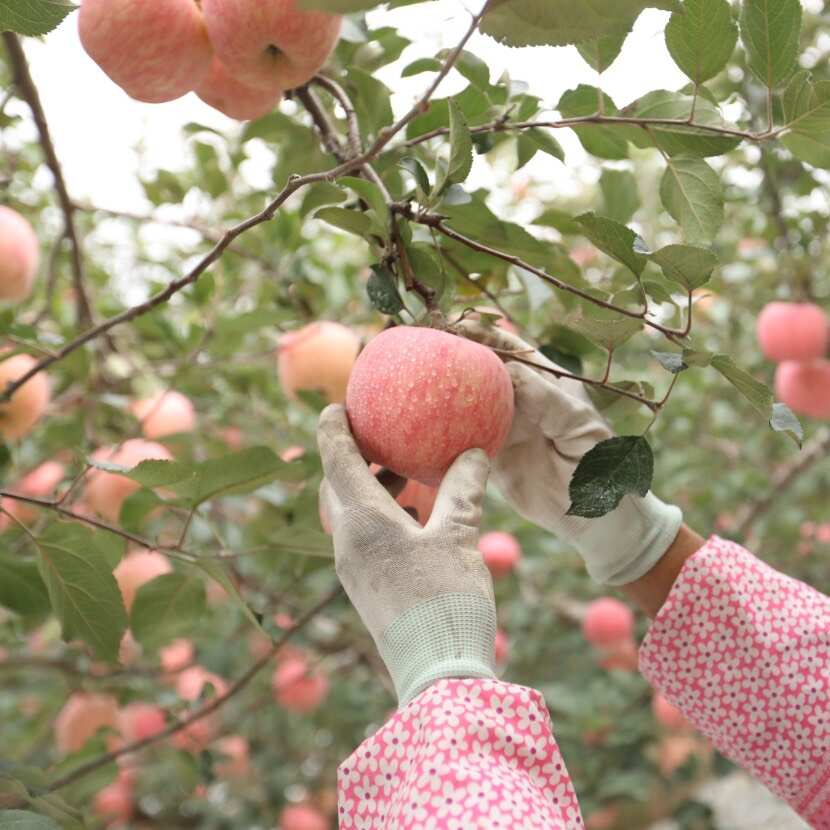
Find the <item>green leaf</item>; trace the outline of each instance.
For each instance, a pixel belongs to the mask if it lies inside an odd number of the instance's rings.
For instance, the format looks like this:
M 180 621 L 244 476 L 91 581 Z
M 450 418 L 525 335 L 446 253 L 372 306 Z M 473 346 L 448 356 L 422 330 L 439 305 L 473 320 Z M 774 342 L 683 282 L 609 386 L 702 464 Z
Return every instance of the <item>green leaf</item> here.
M 798 159 L 818 167 L 830 168 L 830 81 L 813 82 L 808 72 L 804 71 L 793 76 L 784 93 L 782 103 L 785 119 L 789 129 L 782 139 L 782 143 Z
M 667 279 L 681 285 L 688 291 L 692 291 L 708 282 L 718 262 L 716 255 L 709 249 L 695 246 L 683 245 L 670 245 L 650 254 L 650 259 L 660 266 Z
M 569 492 L 571 503 L 566 515 L 595 518 L 605 515 L 617 507 L 625 495 L 632 494 L 645 497 L 651 486 L 653 475 L 653 454 L 650 446 L 644 436 L 619 436 L 600 442 L 582 457 L 570 481 Z
M 490 81 L 490 69 L 486 62 L 469 51 L 463 50 L 458 57 L 453 68 L 470 82 L 480 89 L 488 89 Z M 439 58 L 445 62 L 450 55 L 451 50 L 442 50 L 439 54 Z
M 373 266 L 366 288 L 371 305 L 383 314 L 392 315 L 397 314 L 405 307 L 398 291 L 394 276 L 386 267 Z
M 722 184 L 718 175 L 704 160 L 684 158 L 670 158 L 660 184 L 660 196 L 665 209 L 679 223 L 686 239 L 691 243 L 710 242 L 722 226 L 724 217 L 724 200 Z
M 665 39 L 668 50 L 677 65 L 694 83 L 699 85 L 714 77 L 725 68 L 736 46 L 739 29 L 733 18 L 728 0 L 683 0 L 683 11 L 672 14 L 665 32 Z
M 120 591 L 112 573 L 107 551 L 100 546 L 96 534 L 84 527 L 59 522 L 53 524 L 36 540 L 40 572 L 48 591 L 52 607 L 61 624 L 64 640 L 81 639 L 91 646 L 99 658 L 113 662 L 117 659 L 120 642 L 127 625 L 127 618 Z
M 450 156 L 445 172 L 436 184 L 435 193 L 441 193 L 447 185 L 465 181 L 471 170 L 473 158 L 472 143 L 469 129 L 463 113 L 455 100 L 450 98 L 449 105 L 449 128 Z
M 635 177 L 629 170 L 604 169 L 600 178 L 600 186 L 603 196 L 605 215 L 624 224 L 630 220 L 640 205 L 640 200 Z
M 772 418 L 774 397 L 770 389 L 747 372 L 736 365 L 730 356 L 723 354 L 718 354 L 712 358 L 711 365 L 721 373 L 748 401 L 764 420 L 768 421 Z
M 689 368 L 688 364 L 684 362 L 682 353 L 650 351 L 651 355 L 659 362 L 662 367 L 673 374 L 677 374 Z
M 341 202 L 346 200 L 347 196 L 345 192 L 340 188 L 334 185 L 322 182 L 310 186 L 306 188 L 305 193 L 300 210 L 301 215 L 305 216 L 317 208 L 323 206 Z
M 483 32 L 510 46 L 549 45 L 562 45 L 578 43 L 616 33 L 623 27 L 630 24 L 643 9 L 650 7 L 674 11 L 680 8 L 678 0 L 616 0 L 612 3 L 605 0 L 585 0 L 576 4 L 571 0 L 494 0 L 480 27 Z
M 548 208 L 532 221 L 532 224 L 554 228 L 564 235 L 583 235 L 582 227 L 576 219 L 564 211 L 554 208 Z
M 262 628 L 260 621 L 240 593 L 235 583 L 230 577 L 221 561 L 217 559 L 204 558 L 196 561 L 194 565 L 223 587 L 227 594 L 235 600 L 255 628 Z
M 785 403 L 775 402 L 772 408 L 772 415 L 770 419 L 770 426 L 774 431 L 787 433 L 801 449 L 803 443 L 804 435 L 803 427 L 798 419 L 788 406 Z
M 433 72 L 440 71 L 443 65 L 442 62 L 434 58 L 422 58 L 414 61 L 406 66 L 401 72 L 401 77 L 409 77 L 426 72 Z
M 586 302 L 567 322 L 570 327 L 575 329 L 607 350 L 614 350 L 628 340 L 642 329 L 642 321 L 638 318 L 627 316 L 614 311 L 594 306 Z
M 353 66 L 347 73 L 348 83 L 347 83 L 359 122 L 364 132 L 378 133 L 383 127 L 389 126 L 394 120 L 390 97 L 390 91 L 382 82 L 363 70 Z
M 710 365 L 715 354 L 710 352 L 698 349 L 690 348 L 684 348 L 682 353 L 683 361 L 691 367 L 695 367 L 702 368 Z
M 625 133 L 620 128 L 596 124 L 587 124 L 572 127 L 586 151 L 597 157 L 612 160 L 620 160 L 628 157 L 628 142 Z M 566 91 L 560 99 L 557 107 L 564 118 L 580 118 L 594 115 L 601 111 L 606 115 L 617 115 L 619 112 L 611 97 L 594 87 L 582 84 L 574 89 Z
M 314 214 L 314 218 L 319 219 L 329 224 L 365 239 L 370 235 L 372 226 L 370 218 L 360 211 L 331 206 L 321 208 Z
M 68 14 L 77 8 L 75 4 L 61 0 L 4 0 L 0 5 L 0 31 L 8 31 L 27 36 L 42 36 L 56 28 Z
M 411 174 L 415 180 L 416 186 L 419 192 L 418 196 L 420 201 L 425 201 L 431 190 L 431 184 L 427 173 L 424 168 L 418 160 L 412 157 L 405 157 L 399 162 L 399 166 Z
M 179 637 L 193 635 L 206 608 L 204 580 L 193 570 L 187 574 L 176 572 L 161 575 L 142 585 L 137 591 L 130 615 L 130 627 L 135 637 L 144 648 L 152 652 Z
M 592 40 L 577 44 L 577 48 L 581 56 L 595 71 L 602 73 L 612 65 L 620 53 L 624 43 L 633 25 L 633 20 L 626 22 L 619 31 Z
M 642 242 L 636 233 L 625 225 L 612 219 L 597 216 L 590 212 L 578 216 L 576 221 L 582 226 L 584 235 L 598 248 L 625 266 L 639 278 L 647 262 L 646 257 L 636 253 L 634 247 L 638 239 Z
M 802 12 L 800 0 L 743 0 L 740 22 L 740 34 L 747 56 L 747 64 L 752 73 L 767 87 L 774 89 L 786 81 L 796 66 L 802 22 Z
M 4 553 L 0 556 L 0 605 L 26 618 L 40 618 L 48 614 L 51 608 L 48 593 L 36 562 L 23 559 L 18 556 Z
M 59 825 L 54 822 L 51 818 L 27 811 L 15 810 L 4 810 L 0 812 L 0 830 L 60 830 Z M 2 18 L 0 18 L 0 25 L 2 22 Z
M 539 150 L 564 162 L 565 158 L 564 152 L 559 142 L 550 132 L 543 129 L 534 128 L 522 132 L 523 137 L 534 144 Z
M 373 214 L 379 229 L 386 235 L 389 222 L 389 210 L 383 194 L 378 186 L 372 181 L 355 177 L 347 176 L 338 180 L 339 184 L 349 187 L 353 191 L 368 204 Z

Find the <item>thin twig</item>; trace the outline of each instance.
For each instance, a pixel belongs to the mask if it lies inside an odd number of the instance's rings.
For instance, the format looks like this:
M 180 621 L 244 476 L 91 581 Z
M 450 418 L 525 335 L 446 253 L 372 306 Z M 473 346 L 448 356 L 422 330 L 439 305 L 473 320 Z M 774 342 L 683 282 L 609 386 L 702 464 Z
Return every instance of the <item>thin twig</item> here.
M 86 292 L 83 260 L 81 246 L 74 220 L 74 206 L 68 192 L 61 166 L 56 153 L 38 91 L 30 74 L 25 53 L 16 35 L 11 32 L 4 32 L 3 38 L 12 66 L 15 84 L 31 110 L 47 165 L 52 173 L 60 207 L 63 213 L 66 237 L 70 240 L 73 282 L 76 299 L 79 323 L 84 326 L 90 326 L 93 321 L 90 303 Z
M 93 772 L 125 755 L 136 752 L 180 732 L 196 722 L 219 710 L 226 702 L 241 692 L 268 663 L 289 639 L 307 625 L 314 617 L 342 594 L 342 588 L 338 585 L 299 618 L 292 627 L 273 643 L 268 653 L 258 660 L 233 683 L 224 694 L 215 697 L 183 719 L 152 736 L 124 745 L 117 749 L 106 753 L 83 764 L 48 785 L 43 792 L 48 793 L 54 792 L 72 784 Z

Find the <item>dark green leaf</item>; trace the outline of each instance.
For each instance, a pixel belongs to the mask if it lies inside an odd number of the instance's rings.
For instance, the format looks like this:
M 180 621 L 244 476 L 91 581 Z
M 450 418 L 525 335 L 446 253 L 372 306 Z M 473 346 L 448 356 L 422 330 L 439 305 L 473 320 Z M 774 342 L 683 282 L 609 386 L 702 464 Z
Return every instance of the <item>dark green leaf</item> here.
M 774 90 L 785 81 L 796 67 L 802 20 L 802 10 L 800 0 L 743 0 L 740 22 L 740 33 L 747 55 L 747 63 L 753 74 L 765 85 Z
M 539 347 L 540 353 L 553 362 L 571 374 L 582 374 L 583 367 L 581 358 L 577 355 L 573 355 L 562 351 L 552 344 L 546 344 Z
M 177 638 L 194 634 L 205 611 L 205 592 L 203 579 L 193 570 L 187 574 L 176 572 L 161 575 L 142 585 L 137 591 L 130 615 L 130 627 L 137 641 L 146 649 L 153 652 Z
M 764 420 L 768 421 L 772 418 L 774 397 L 770 389 L 747 372 L 736 365 L 730 356 L 723 354 L 718 354 L 712 358 L 711 365 L 716 369 L 739 391 L 760 415 Z
M 366 288 L 369 299 L 373 307 L 384 314 L 395 315 L 403 309 L 404 305 L 397 288 L 394 276 L 387 268 L 373 265 L 372 272 L 368 280 Z
M 24 617 L 37 619 L 46 615 L 51 609 L 48 593 L 36 563 L 4 552 L 0 557 L 0 605 Z
M 319 219 L 329 224 L 365 239 L 370 235 L 372 224 L 368 216 L 360 211 L 337 207 L 323 207 L 314 214 L 314 218 Z
M 427 173 L 421 164 L 417 159 L 410 157 L 405 157 L 399 162 L 399 166 L 404 169 L 412 175 L 420 192 L 419 195 L 419 200 L 425 200 L 431 189 L 431 185 Z
M 467 178 L 472 166 L 473 154 L 470 132 L 463 114 L 456 101 L 451 99 L 449 103 L 449 128 L 450 156 L 445 172 L 436 185 L 436 192 L 441 192 L 447 184 L 461 183 Z
M 691 243 L 707 243 L 712 241 L 722 226 L 724 217 L 724 200 L 722 183 L 717 173 L 704 161 L 697 159 L 676 158 L 667 160 L 667 167 L 662 179 L 660 189 L 661 200 L 668 213 L 679 223 L 686 239 Z
M 393 122 L 393 113 L 391 105 L 389 89 L 381 82 L 368 73 L 356 67 L 351 67 L 347 73 L 349 89 L 358 119 L 364 131 L 376 133 Z
M 672 14 L 665 32 L 666 45 L 675 63 L 694 83 L 699 85 L 712 78 L 724 69 L 736 46 L 738 34 L 738 28 L 733 18 L 728 0 L 683 0 L 683 11 Z
M 716 255 L 709 249 L 695 246 L 683 245 L 670 245 L 650 254 L 650 258 L 661 268 L 666 278 L 681 285 L 688 291 L 692 291 L 708 282 L 718 262 Z
M 107 552 L 102 550 L 94 533 L 84 527 L 59 522 L 52 525 L 37 539 L 38 559 L 41 575 L 48 591 L 52 607 L 61 624 L 64 640 L 81 639 L 91 646 L 99 658 L 113 662 L 117 659 L 120 642 L 127 625 L 127 619 L 120 591 L 113 576 Z
M 830 168 L 830 81 L 819 81 L 814 83 L 807 72 L 800 72 L 793 76 L 784 93 L 782 100 L 785 120 L 789 129 L 781 141 L 796 158 L 818 167 Z
M 608 34 L 603 37 L 577 44 L 577 48 L 581 56 L 595 71 L 602 73 L 612 65 L 620 53 L 623 45 L 633 25 L 633 20 L 624 24 L 619 31 Z
M 653 453 L 647 441 L 643 436 L 619 436 L 600 442 L 582 457 L 572 477 L 569 488 L 571 503 L 567 515 L 589 518 L 598 518 L 614 510 L 625 496 L 629 494 L 645 497 L 651 486 L 653 475 Z
M 75 4 L 61 0 L 3 0 L 0 4 L 0 31 L 9 31 L 28 36 L 42 36 L 56 28 L 69 13 L 78 7 Z
M 628 158 L 628 143 L 625 132 L 619 128 L 596 124 L 588 124 L 572 127 L 586 151 L 600 158 L 615 160 Z M 581 85 L 565 92 L 558 103 L 558 109 L 565 118 L 576 118 L 594 115 L 600 112 L 607 115 L 618 115 L 618 110 L 611 98 L 593 86 Z
M 641 275 L 647 261 L 645 257 L 635 252 L 635 243 L 639 238 L 636 233 L 625 225 L 612 219 L 597 216 L 591 212 L 578 216 L 576 221 L 582 226 L 584 234 L 595 246 L 614 259 L 624 265 L 638 277 Z

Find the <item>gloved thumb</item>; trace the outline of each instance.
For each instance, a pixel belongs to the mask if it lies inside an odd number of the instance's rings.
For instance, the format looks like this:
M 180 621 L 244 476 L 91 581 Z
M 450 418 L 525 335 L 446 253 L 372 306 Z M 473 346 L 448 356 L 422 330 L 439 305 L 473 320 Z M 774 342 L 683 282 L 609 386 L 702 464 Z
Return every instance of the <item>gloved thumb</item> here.
M 475 547 L 479 532 L 483 500 L 490 469 L 490 459 L 482 449 L 471 449 L 461 454 L 450 467 L 441 483 L 431 517 L 427 526 L 427 530 L 453 529 L 460 543 L 468 547 Z

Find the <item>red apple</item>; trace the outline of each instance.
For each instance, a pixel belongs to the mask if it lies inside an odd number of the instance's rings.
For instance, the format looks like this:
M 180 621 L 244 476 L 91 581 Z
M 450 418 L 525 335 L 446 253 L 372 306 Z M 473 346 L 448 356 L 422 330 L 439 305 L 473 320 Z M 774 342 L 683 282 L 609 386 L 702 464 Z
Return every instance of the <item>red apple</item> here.
M 300 713 L 307 713 L 317 709 L 329 692 L 329 682 L 327 676 L 319 669 L 310 668 L 305 658 L 298 656 L 290 656 L 280 662 L 273 676 L 272 685 L 273 694 L 280 705 L 289 711 Z
M 330 402 L 341 402 L 345 399 L 348 380 L 360 348 L 360 340 L 352 330 L 338 323 L 327 321 L 321 321 L 284 335 L 280 338 L 278 350 L 278 372 L 281 385 L 288 396 L 294 399 L 298 390 L 320 390 Z
M 509 654 L 509 638 L 502 628 L 497 628 L 495 640 L 495 659 L 497 664 L 502 665 L 507 662 Z
M 435 329 L 408 327 L 389 328 L 373 339 L 360 354 L 349 379 L 346 397 L 347 411 L 355 439 L 365 457 L 403 476 L 436 487 L 457 456 L 470 448 L 480 448 L 493 458 L 499 451 L 510 429 L 513 415 L 513 391 L 509 373 L 492 351 L 475 342 Z
M 777 367 L 775 378 L 775 388 L 777 397 L 791 408 L 795 413 L 818 419 L 830 419 L 830 360 L 819 360 L 809 363 L 783 362 Z
M 639 652 L 636 643 L 633 638 L 627 638 L 598 648 L 599 665 L 605 670 L 612 671 L 637 672 L 639 667 Z
M 86 52 L 112 80 L 134 99 L 150 103 L 171 101 L 194 89 L 208 72 L 211 60 L 211 48 L 200 9 L 195 0 L 83 0 L 78 21 L 81 43 Z
M 587 606 L 582 625 L 583 635 L 588 642 L 597 647 L 610 646 L 633 638 L 634 624 L 634 617 L 632 612 L 627 606 L 615 599 L 608 597 L 604 597 L 593 601 Z
M 310 804 L 296 804 L 286 806 L 281 813 L 278 821 L 277 830 L 329 830 L 330 826 L 328 819 L 315 807 Z
M 214 57 L 208 74 L 194 91 L 201 100 L 231 118 L 243 121 L 253 120 L 262 117 L 276 108 L 282 96 L 282 92 L 271 87 L 263 88 L 243 83 L 231 76 L 220 61 Z
M 153 704 L 142 702 L 134 702 L 121 709 L 118 720 L 119 730 L 124 741 L 130 743 L 152 737 L 162 732 L 166 726 L 165 714 L 161 708 Z
M 515 537 L 508 533 L 499 531 L 494 531 L 482 535 L 479 540 L 478 549 L 481 553 L 488 568 L 494 578 L 500 578 L 505 576 L 513 570 L 521 558 L 521 548 Z
M 167 558 L 158 552 L 144 550 L 129 554 L 122 559 L 113 571 L 113 575 L 117 582 L 122 595 L 125 608 L 130 611 L 137 592 L 141 586 L 157 577 L 171 572 L 172 568 Z
M 122 475 L 93 468 L 87 475 L 86 500 L 90 506 L 102 516 L 113 522 L 117 521 L 124 501 L 139 489 L 139 484 Z M 131 469 L 146 460 L 173 460 L 170 452 L 160 444 L 139 439 L 127 440 L 119 449 L 102 448 L 91 454 L 94 460 L 107 462 Z
M 66 473 L 64 465 L 56 461 L 46 461 L 30 472 L 9 488 L 13 492 L 28 496 L 44 498 L 53 494 L 56 488 L 64 478 Z M 2 500 L 3 509 L 23 523 L 29 524 L 36 520 L 39 513 L 37 508 L 24 502 L 6 498 Z
M 102 728 L 118 729 L 118 708 L 116 700 L 108 695 L 77 692 L 70 696 L 59 713 L 54 723 L 55 742 L 58 749 L 62 754 L 75 753 Z
M 179 674 L 176 685 L 176 691 L 181 698 L 192 702 L 197 700 L 202 694 L 204 688 L 209 682 L 214 688 L 214 696 L 220 696 L 226 693 L 228 689 L 227 682 L 220 676 L 207 670 L 203 666 L 196 665 L 185 669 Z
M 27 298 L 31 292 L 39 264 L 39 245 L 38 240 L 29 222 L 22 216 L 11 208 L 0 205 L 0 301 L 19 302 Z
M 826 356 L 830 342 L 830 322 L 824 311 L 818 306 L 812 303 L 799 303 L 773 302 L 766 305 L 758 317 L 756 330 L 758 341 L 765 356 L 778 362 L 791 360 L 802 361 L 817 359 Z
M 7 441 L 21 438 L 29 434 L 45 412 L 50 400 L 50 391 L 48 377 L 41 372 L 32 377 L 24 384 L 16 390 L 8 402 L 0 404 L 0 436 Z M 17 354 L 0 361 L 0 392 L 4 391 L 8 384 L 19 379 L 31 369 L 37 362 L 34 358 L 26 354 Z
M 175 674 L 181 671 L 189 665 L 194 660 L 194 650 L 193 643 L 188 639 L 180 638 L 175 640 L 168 645 L 160 649 L 159 654 L 159 658 L 161 666 L 165 674 Z
M 134 810 L 133 777 L 131 771 L 121 768 L 115 780 L 103 788 L 95 795 L 93 803 L 93 811 L 98 817 L 106 822 L 107 826 L 114 825 L 122 826 L 131 819 Z
M 195 424 L 195 412 L 192 402 L 184 395 L 176 391 L 168 391 L 159 393 L 150 398 L 137 401 L 131 405 L 131 411 L 141 423 L 141 428 L 145 437 L 151 439 L 158 439 L 169 435 L 193 431 Z
M 312 78 L 325 64 L 339 37 L 341 17 L 317 11 L 304 11 L 298 8 L 297 0 L 269 0 L 265 2 L 252 2 L 248 0 L 202 0 L 202 7 L 211 42 L 218 57 L 231 75 L 240 82 L 276 92 L 300 86 Z
M 690 729 L 690 723 L 679 709 L 672 704 L 659 692 L 655 692 L 652 701 L 652 710 L 655 718 L 659 724 L 669 730 L 676 731 L 682 731 Z
M 220 778 L 244 778 L 250 773 L 249 750 L 248 740 L 238 735 L 232 735 L 221 739 L 216 744 L 216 751 L 227 757 L 215 763 L 215 773 Z

